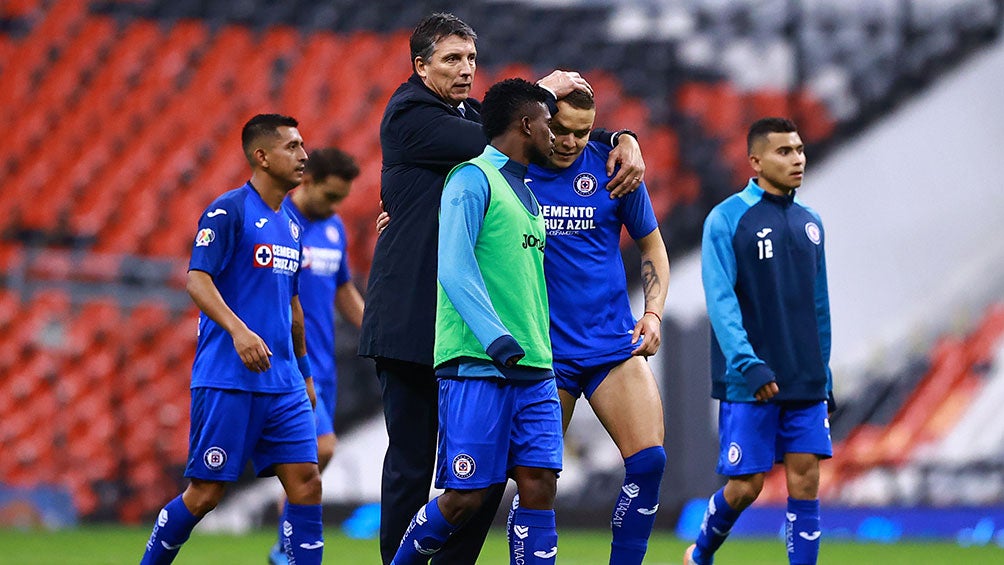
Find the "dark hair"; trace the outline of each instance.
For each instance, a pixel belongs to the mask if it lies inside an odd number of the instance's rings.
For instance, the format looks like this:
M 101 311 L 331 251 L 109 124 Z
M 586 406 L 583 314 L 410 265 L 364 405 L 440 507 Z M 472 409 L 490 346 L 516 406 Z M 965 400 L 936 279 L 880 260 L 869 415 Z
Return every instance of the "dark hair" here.
M 497 83 L 490 87 L 486 93 L 482 105 L 482 126 L 487 138 L 491 140 L 505 132 L 513 121 L 531 113 L 531 107 L 546 103 L 548 95 L 544 89 L 521 78 L 510 78 Z
M 761 138 L 766 138 L 769 133 L 784 133 L 797 132 L 798 130 L 794 122 L 786 118 L 778 117 L 768 117 L 757 120 L 750 126 L 747 137 L 747 150 L 748 154 L 752 153 L 754 143 Z
M 575 108 L 583 110 L 590 110 L 595 108 L 595 101 L 592 94 L 591 94 L 586 91 L 576 89 L 571 92 L 560 100 Z
M 278 128 L 283 126 L 290 127 L 298 127 L 298 121 L 290 116 L 278 114 L 258 114 L 253 117 L 243 126 L 241 135 L 242 147 L 248 161 L 253 164 L 253 158 L 254 144 L 261 138 L 267 136 L 278 137 Z
M 347 181 L 353 181 L 360 173 L 360 169 L 353 157 L 337 148 L 331 147 L 313 150 L 308 157 L 304 172 L 311 175 L 314 180 L 320 182 L 332 175 Z
M 426 17 L 417 25 L 410 38 L 410 44 L 411 62 L 414 69 L 414 60 L 419 57 L 426 61 L 430 59 L 435 50 L 436 43 L 445 37 L 455 35 L 461 38 L 476 41 L 477 35 L 470 26 L 451 13 L 437 12 Z

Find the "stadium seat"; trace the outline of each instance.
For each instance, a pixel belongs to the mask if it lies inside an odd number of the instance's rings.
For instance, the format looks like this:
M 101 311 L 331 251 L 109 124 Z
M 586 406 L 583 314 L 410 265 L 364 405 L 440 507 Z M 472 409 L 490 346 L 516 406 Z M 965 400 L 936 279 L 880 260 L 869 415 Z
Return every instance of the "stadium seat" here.
M 0 281 L 7 280 L 12 283 L 19 277 L 23 277 L 26 266 L 25 251 L 22 245 L 6 243 L 5 245 L 0 246 Z
M 36 253 L 33 259 L 29 262 L 27 270 L 27 275 L 40 280 L 44 280 L 61 281 L 69 279 L 74 271 L 73 259 L 70 252 L 66 250 L 54 249 L 45 249 Z
M 22 18 L 30 16 L 41 11 L 43 3 L 42 0 L 7 0 L 2 4 L 0 4 L 0 18 Z
M 746 95 L 746 103 L 748 110 L 747 122 L 761 117 L 776 116 L 791 116 L 789 94 L 783 91 L 767 90 L 757 90 Z

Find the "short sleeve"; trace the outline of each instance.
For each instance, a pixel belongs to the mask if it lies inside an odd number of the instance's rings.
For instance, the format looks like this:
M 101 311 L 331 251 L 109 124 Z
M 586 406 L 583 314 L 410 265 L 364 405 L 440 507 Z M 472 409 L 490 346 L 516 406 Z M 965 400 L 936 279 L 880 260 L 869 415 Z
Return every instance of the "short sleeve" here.
M 646 186 L 643 182 L 639 189 L 622 197 L 618 207 L 618 216 L 632 238 L 636 240 L 643 238 L 653 232 L 659 226 L 657 221 Z
M 242 211 L 234 199 L 222 199 L 214 202 L 201 215 L 198 224 L 198 228 L 193 245 L 189 269 L 203 271 L 215 277 L 225 268 L 234 252 L 240 232 L 240 227 L 242 220 Z

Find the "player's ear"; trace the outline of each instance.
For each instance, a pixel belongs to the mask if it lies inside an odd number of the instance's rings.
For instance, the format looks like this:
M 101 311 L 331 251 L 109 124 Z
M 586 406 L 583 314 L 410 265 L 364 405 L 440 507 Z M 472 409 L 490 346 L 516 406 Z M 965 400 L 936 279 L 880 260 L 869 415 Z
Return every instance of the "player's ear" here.
M 531 121 L 529 116 L 523 116 L 521 119 L 522 131 L 527 135 L 531 135 L 530 121 Z
M 268 162 L 268 157 L 267 153 L 264 148 L 259 148 L 255 149 L 253 153 L 254 159 L 258 166 L 263 169 L 267 169 L 269 165 Z

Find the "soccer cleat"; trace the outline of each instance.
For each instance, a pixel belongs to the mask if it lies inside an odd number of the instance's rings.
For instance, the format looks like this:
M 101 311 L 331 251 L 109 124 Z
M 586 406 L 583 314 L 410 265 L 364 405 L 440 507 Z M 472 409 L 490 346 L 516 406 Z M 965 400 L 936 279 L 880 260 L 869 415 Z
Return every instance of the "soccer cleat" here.
M 269 553 L 269 557 L 268 559 L 269 565 L 288 565 L 288 558 L 279 542 L 276 542 L 272 547 Z
M 691 544 L 685 551 L 683 558 L 683 565 L 696 565 L 692 558 L 692 555 L 696 547 L 696 544 Z

